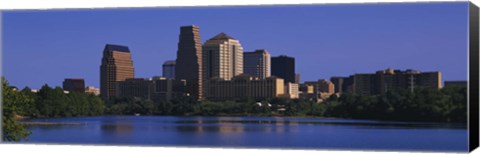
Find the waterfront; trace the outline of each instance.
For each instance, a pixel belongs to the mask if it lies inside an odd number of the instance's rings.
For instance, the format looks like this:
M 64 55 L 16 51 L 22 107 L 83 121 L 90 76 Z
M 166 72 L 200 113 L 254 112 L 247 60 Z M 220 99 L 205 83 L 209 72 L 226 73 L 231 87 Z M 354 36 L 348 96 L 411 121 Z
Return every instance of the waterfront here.
M 467 130 L 465 126 L 453 124 L 393 122 L 362 120 L 306 118 L 260 117 L 184 117 L 162 116 L 100 116 L 98 117 L 59 118 L 32 119 L 27 122 L 69 123 L 74 125 L 32 125 L 28 127 L 32 133 L 29 138 L 29 143 L 74 144 L 117 145 L 162 146 L 207 147 L 258 148 L 307 149 L 323 149 L 396 150 L 433 151 L 467 151 Z

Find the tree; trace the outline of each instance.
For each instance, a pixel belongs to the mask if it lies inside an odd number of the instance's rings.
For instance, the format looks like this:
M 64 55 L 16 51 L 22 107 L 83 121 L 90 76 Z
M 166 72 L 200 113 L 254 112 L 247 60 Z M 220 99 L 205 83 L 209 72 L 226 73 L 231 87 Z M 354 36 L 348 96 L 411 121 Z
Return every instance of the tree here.
M 28 136 L 31 134 L 24 125 L 19 123 L 15 118 L 16 114 L 20 111 L 20 105 L 25 102 L 31 101 L 30 99 L 21 93 L 13 90 L 9 85 L 8 81 L 2 76 L 2 92 L 3 104 L 2 127 L 2 140 L 7 141 L 19 141 L 23 139 L 28 141 Z

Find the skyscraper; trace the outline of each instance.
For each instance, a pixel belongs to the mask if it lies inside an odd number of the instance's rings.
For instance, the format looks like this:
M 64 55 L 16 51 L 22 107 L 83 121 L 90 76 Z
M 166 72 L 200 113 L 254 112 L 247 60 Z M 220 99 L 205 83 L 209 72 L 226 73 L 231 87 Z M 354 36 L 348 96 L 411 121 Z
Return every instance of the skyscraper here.
M 107 44 L 103 52 L 102 62 L 100 68 L 100 84 L 101 94 L 104 99 L 107 99 L 111 97 L 116 95 L 116 82 L 120 81 L 124 81 L 129 78 L 134 78 L 134 69 L 130 51 L 128 47 L 126 46 Z
M 175 79 L 175 69 L 176 61 L 172 60 L 171 60 L 169 61 L 164 62 L 162 69 L 163 73 L 162 72 L 163 76 L 164 77 L 170 79 Z
M 178 46 L 177 56 L 175 68 L 175 79 L 180 80 L 186 80 L 186 91 L 189 95 L 194 97 L 198 99 L 202 99 L 202 46 L 199 31 L 199 27 L 194 25 L 186 26 L 180 27 L 180 32 Z
M 206 80 L 213 78 L 218 78 L 226 80 L 229 80 L 235 76 L 243 73 L 243 49 L 239 41 L 231 37 L 224 33 L 221 33 L 205 42 L 203 46 L 203 62 L 204 66 L 203 70 L 204 76 Z
M 285 84 L 289 82 L 291 83 L 295 83 L 295 59 L 292 57 L 290 57 L 283 55 L 280 56 L 271 58 L 271 65 L 272 73 L 271 71 L 272 76 L 276 76 L 284 79 L 285 83 Z
M 270 68 L 271 62 L 270 63 L 271 58 L 269 53 L 268 51 L 264 49 L 259 49 L 261 50 L 256 50 L 253 52 L 245 52 L 243 53 L 244 65 L 243 63 L 244 73 L 246 74 L 263 79 L 268 77 L 271 76 L 271 72 Z

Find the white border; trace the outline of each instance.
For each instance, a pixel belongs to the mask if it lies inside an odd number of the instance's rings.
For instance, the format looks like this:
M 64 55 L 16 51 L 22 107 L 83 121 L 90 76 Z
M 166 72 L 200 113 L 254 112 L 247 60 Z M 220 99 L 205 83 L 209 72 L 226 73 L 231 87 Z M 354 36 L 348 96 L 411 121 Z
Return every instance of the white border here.
M 451 0 L 361 0 L 223 0 L 221 1 L 211 0 L 125 0 L 0 0 L 0 10 L 6 11 L 15 10 L 38 10 L 51 9 L 80 8 L 88 9 L 93 8 L 126 8 L 149 7 L 163 7 L 186 6 L 214 6 L 249 5 L 295 4 L 332 4 L 355 3 L 372 3 L 413 2 L 446 2 Z M 114 152 L 119 154 L 146 153 L 150 154 L 162 152 L 169 153 L 195 153 L 222 154 L 226 153 L 233 154 L 242 154 L 267 153 L 274 152 L 279 154 L 292 153 L 332 153 L 336 154 L 355 153 L 415 153 L 413 152 L 397 152 L 353 151 L 308 150 L 281 150 L 259 149 L 241 149 L 199 148 L 184 148 L 162 147 L 149 147 L 127 146 L 91 146 L 69 145 L 45 145 L 23 144 L 0 144 L 0 149 L 1 153 L 27 153 L 42 154 L 61 153 L 84 154 Z M 480 0 L 471 0 L 478 6 Z M 2 44 L 0 34 L 0 50 Z M 480 149 L 473 152 L 479 154 Z M 0 33 L 2 29 L 0 20 Z M 466 0 L 452 0 L 454 1 L 464 1 Z M 1 21 L 1 13 L 0 18 Z

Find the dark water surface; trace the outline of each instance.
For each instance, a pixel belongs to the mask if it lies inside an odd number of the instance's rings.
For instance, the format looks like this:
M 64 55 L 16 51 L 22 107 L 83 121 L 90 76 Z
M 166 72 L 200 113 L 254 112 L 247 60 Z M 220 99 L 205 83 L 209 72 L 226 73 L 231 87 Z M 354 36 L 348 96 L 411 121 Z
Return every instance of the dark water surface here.
M 37 125 L 28 127 L 32 133 L 28 142 L 33 143 L 87 144 L 110 145 L 180 146 L 191 147 L 224 147 L 257 148 L 308 149 L 317 149 L 400 150 L 427 151 L 452 151 L 465 152 L 467 148 L 467 130 L 465 126 L 452 124 L 420 123 L 391 122 L 364 120 L 327 119 L 315 118 L 286 118 L 264 117 L 184 117 L 162 116 L 102 116 L 101 117 L 59 118 L 34 119 L 29 121 L 38 122 L 67 123 L 67 125 Z

